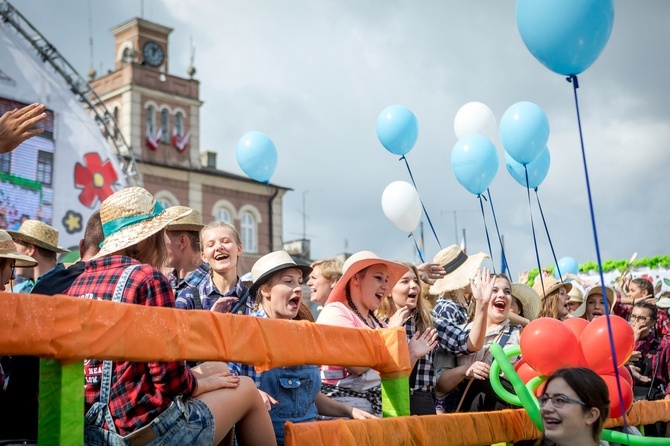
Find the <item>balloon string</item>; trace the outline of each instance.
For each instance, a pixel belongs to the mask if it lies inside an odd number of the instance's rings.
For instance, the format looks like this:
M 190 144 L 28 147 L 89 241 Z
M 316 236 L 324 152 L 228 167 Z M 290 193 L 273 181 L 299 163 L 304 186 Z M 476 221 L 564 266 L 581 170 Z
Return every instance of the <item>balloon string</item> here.
M 429 216 L 422 200 L 419 195 L 420 202 L 424 213 L 434 236 L 441 251 L 442 247 L 435 230 L 431 220 Z M 414 179 L 408 162 L 404 154 L 400 159 L 401 161 L 404 160 L 410 176 L 412 182 L 418 194 L 418 190 Z
M 494 275 L 495 274 L 496 274 L 494 258 L 492 252 L 492 251 L 489 234 L 487 226 L 486 221 L 482 199 L 486 199 L 484 198 L 481 194 L 476 196 L 478 198 L 480 202 L 480 206 L 482 214 L 485 230 L 488 247 L 491 260 L 493 267 L 492 267 Z
M 419 247 L 416 239 L 413 232 L 407 236 L 412 238 L 414 242 L 418 255 L 422 264 L 425 263 L 424 257 L 423 256 L 422 251 Z
M 612 361 L 617 383 L 617 388 L 620 406 L 623 409 L 624 405 L 617 358 L 614 343 L 613 332 L 610 319 L 610 304 L 604 286 L 605 283 L 600 251 L 592 197 L 586 157 L 583 136 L 577 90 L 579 87 L 577 75 L 571 75 L 567 79 L 573 86 L 575 104 L 579 133 L 581 151 L 584 169 L 587 191 L 591 221 L 594 239 L 598 266 L 601 286 L 601 291 L 605 304 L 605 314 L 607 323 L 610 346 L 612 354 Z M 628 431 L 625 409 L 622 411 L 623 423 L 624 431 Z
M 509 274 L 509 265 L 508 265 L 504 247 L 499 229 L 493 203 L 491 197 L 490 188 L 487 188 L 487 193 L 494 221 L 497 234 L 501 249 L 502 264 L 501 265 L 501 274 L 505 274 L 506 269 Z
M 542 295 L 545 296 L 545 289 L 542 274 L 542 270 L 537 242 L 532 211 L 531 198 L 530 193 L 529 180 L 527 168 L 527 164 L 524 164 L 525 177 L 526 181 L 527 194 L 529 207 L 529 211 L 534 245 L 538 267 L 540 282 L 542 290 Z
M 561 272 L 559 264 L 557 260 L 555 252 L 546 221 L 541 205 L 538 192 L 538 188 L 534 188 L 537 200 L 538 207 L 540 212 L 549 243 L 556 268 L 558 274 L 559 280 L 563 280 L 562 278 L 563 276 Z

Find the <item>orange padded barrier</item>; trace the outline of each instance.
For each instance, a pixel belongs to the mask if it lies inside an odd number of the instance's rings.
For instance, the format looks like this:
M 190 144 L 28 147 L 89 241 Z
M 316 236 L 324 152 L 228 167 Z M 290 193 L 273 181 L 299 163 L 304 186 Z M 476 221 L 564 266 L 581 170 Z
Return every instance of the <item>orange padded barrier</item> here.
M 255 365 L 261 371 L 276 367 L 305 364 L 322 364 L 371 367 L 381 373 L 384 379 L 410 375 L 408 343 L 403 328 L 372 330 L 318 325 L 310 322 L 255 318 L 204 311 L 188 311 L 60 296 L 48 296 L 7 293 L 0 293 L 0 355 L 30 355 L 57 359 L 64 363 L 82 360 L 87 358 L 146 362 L 151 361 L 170 361 L 178 359 L 232 361 Z
M 286 446 L 297 446 L 307 444 L 337 444 L 343 446 L 368 446 L 383 445 L 387 446 L 402 445 L 441 446 L 447 444 L 453 446 L 482 445 L 536 439 L 541 435 L 523 409 L 492 412 L 464 413 L 441 415 L 401 417 L 372 420 L 326 421 L 307 423 L 285 423 Z M 670 421 L 670 401 L 635 402 L 627 415 L 627 424 L 632 425 L 648 424 L 658 421 Z M 607 420 L 606 427 L 622 426 L 622 418 Z

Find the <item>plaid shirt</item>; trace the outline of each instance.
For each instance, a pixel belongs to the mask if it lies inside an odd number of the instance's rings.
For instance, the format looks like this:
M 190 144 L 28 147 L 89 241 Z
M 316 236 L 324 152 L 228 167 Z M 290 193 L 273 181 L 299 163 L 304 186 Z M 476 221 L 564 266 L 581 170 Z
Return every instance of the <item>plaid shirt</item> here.
M 447 352 L 458 355 L 470 353 L 467 347 L 467 340 L 470 332 L 459 327 L 466 323 L 467 317 L 463 308 L 450 299 L 438 299 L 437 303 L 432 312 L 434 327 L 437 331 L 438 335 L 438 346 Z
M 237 363 L 230 362 L 228 365 L 232 373 L 238 375 L 245 376 L 249 377 L 253 379 L 257 388 L 260 388 L 261 382 L 261 373 L 256 372 L 254 366 Z M 249 315 L 261 318 L 269 318 L 263 307 L 259 305 L 257 310 L 253 310 Z
M 636 342 L 634 350 L 642 353 L 642 359 L 635 364 L 638 367 L 644 364 L 645 358 L 651 358 L 651 367 L 646 372 L 641 368 L 642 373 L 654 379 L 654 386 L 662 383 L 665 395 L 670 394 L 670 340 L 665 336 L 660 338 L 651 333 L 645 338 Z
M 154 363 L 113 362 L 109 408 L 119 435 L 126 435 L 147 424 L 167 408 L 175 397 L 181 395 L 189 398 L 197 389 L 197 380 L 187 367 L 184 361 Z M 111 300 L 118 279 L 127 267 L 138 262 L 123 256 L 112 256 L 88 261 L 84 271 L 67 291 L 68 295 L 82 298 Z M 174 307 L 174 297 L 168 281 L 161 272 L 148 265 L 143 265 L 130 274 L 121 302 L 149 306 Z M 90 359 L 85 361 L 85 395 L 86 411 L 99 399 L 103 361 Z
M 655 332 L 660 334 L 663 337 L 668 337 L 670 334 L 670 317 L 667 312 L 660 308 L 658 308 L 657 321 L 655 325 Z M 615 306 L 612 313 L 629 321 L 633 306 L 621 303 L 621 297 L 617 294 Z
M 414 385 L 410 384 L 412 390 L 420 390 L 431 391 L 436 385 L 436 379 L 433 366 L 434 354 L 435 354 L 433 349 L 431 352 L 418 359 L 414 369 L 416 373 L 415 374 Z M 405 321 L 404 325 L 408 342 L 409 343 L 418 329 L 415 317 L 410 317 Z
M 209 274 L 209 265 L 203 264 L 184 279 L 185 285 L 179 287 L 176 292 L 176 307 L 182 309 L 195 309 L 195 292 L 197 292 L 201 300 L 202 309 L 209 310 L 220 297 L 233 296 L 239 298 L 248 293 L 248 289 L 242 282 L 239 277 L 234 287 L 228 292 L 224 294 L 219 291 L 213 282 L 212 278 Z M 254 300 L 252 296 L 248 296 L 243 312 L 243 314 L 248 315 L 254 311 Z M 229 312 L 232 307 L 232 305 L 225 309 L 221 312 Z

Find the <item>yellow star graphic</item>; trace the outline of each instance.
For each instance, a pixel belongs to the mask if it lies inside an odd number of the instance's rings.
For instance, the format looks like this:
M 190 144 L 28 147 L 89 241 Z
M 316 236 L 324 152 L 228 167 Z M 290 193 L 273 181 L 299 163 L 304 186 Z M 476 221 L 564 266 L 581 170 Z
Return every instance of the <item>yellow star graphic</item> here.
M 75 232 L 80 230 L 81 228 L 81 217 L 76 215 L 72 213 L 69 213 L 66 218 L 64 222 L 68 229 L 68 232 Z

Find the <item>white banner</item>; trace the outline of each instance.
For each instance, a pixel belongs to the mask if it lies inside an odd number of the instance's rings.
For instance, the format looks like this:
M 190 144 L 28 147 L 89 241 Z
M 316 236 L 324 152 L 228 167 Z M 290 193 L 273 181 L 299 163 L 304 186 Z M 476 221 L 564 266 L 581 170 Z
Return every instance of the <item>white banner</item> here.
M 120 171 L 112 148 L 103 136 L 93 118 L 70 90 L 64 79 L 57 75 L 48 62 L 43 62 L 29 43 L 19 36 L 10 24 L 0 22 L 0 113 L 35 102 L 46 104 L 48 116 L 41 126 L 45 128 L 44 134 L 27 141 L 12 152 L 0 157 L 0 228 L 16 229 L 24 219 L 39 219 L 57 228 L 60 233 L 59 245 L 76 249 L 89 216 L 107 196 L 126 185 L 124 176 Z

